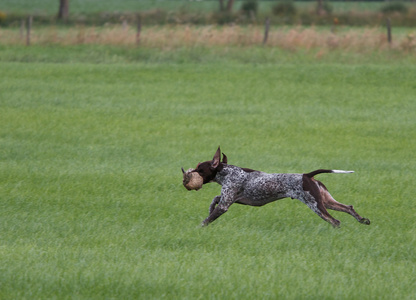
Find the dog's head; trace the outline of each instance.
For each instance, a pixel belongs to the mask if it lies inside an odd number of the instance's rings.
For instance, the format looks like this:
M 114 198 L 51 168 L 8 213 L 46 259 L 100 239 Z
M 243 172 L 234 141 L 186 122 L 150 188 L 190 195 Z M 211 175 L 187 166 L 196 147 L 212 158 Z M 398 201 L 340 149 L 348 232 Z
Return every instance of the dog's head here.
M 223 164 L 227 164 L 227 158 L 225 154 L 223 154 L 223 158 L 221 162 L 221 151 L 219 146 L 212 160 L 199 163 L 195 169 L 189 169 L 186 173 L 182 167 L 183 177 L 183 185 L 189 190 L 197 190 L 201 188 L 203 184 L 211 182 L 215 179 L 217 172 L 221 171 L 223 167 Z

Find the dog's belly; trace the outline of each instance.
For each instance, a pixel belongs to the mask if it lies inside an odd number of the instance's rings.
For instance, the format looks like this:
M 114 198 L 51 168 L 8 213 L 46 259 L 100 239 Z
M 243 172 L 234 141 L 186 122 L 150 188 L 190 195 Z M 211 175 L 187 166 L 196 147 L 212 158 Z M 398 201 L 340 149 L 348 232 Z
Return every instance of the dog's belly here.
M 280 199 L 289 197 L 292 198 L 296 198 L 296 193 L 302 186 L 302 174 L 273 174 L 261 173 L 256 176 L 252 176 L 248 178 L 237 197 L 236 203 L 254 206 L 261 206 Z
M 254 198 L 242 197 L 238 197 L 236 202 L 235 203 L 246 205 L 255 206 L 262 206 L 271 202 L 273 202 L 280 199 L 286 198 L 286 196 L 273 196 L 275 197 Z

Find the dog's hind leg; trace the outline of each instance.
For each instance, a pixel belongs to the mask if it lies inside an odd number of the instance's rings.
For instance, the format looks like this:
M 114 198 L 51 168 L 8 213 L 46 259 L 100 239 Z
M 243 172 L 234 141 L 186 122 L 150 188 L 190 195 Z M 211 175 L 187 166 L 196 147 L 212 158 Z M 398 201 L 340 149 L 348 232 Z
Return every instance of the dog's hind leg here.
M 324 206 L 322 197 L 319 185 L 316 180 L 305 175 L 303 175 L 303 183 L 302 185 L 303 191 L 297 195 L 299 197 L 293 197 L 298 199 L 305 204 L 319 216 L 324 220 L 330 223 L 334 227 L 340 227 L 340 221 L 334 218 L 330 215 L 326 209 L 325 204 Z
M 323 201 L 324 204 L 327 209 L 344 212 L 349 214 L 355 218 L 355 219 L 361 223 L 366 225 L 370 225 L 370 220 L 366 218 L 361 217 L 354 209 L 352 205 L 346 205 L 339 202 L 334 199 L 326 189 L 321 189 L 321 194 Z
M 327 211 L 325 207 L 322 203 L 322 201 L 319 197 L 315 197 L 308 193 L 306 193 L 302 196 L 297 198 L 298 199 L 305 204 L 320 217 L 324 220 L 329 223 L 334 227 L 336 228 L 340 226 L 340 221 L 332 217 Z

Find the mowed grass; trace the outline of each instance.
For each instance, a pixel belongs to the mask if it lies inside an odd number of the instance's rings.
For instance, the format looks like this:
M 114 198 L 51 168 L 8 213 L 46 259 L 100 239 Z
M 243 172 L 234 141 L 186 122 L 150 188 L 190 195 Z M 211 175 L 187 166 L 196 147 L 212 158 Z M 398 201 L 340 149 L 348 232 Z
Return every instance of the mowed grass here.
M 415 64 L 325 64 L 312 61 L 305 63 L 244 64 L 240 63 L 114 63 L 94 64 L 82 63 L 0 62 L 0 299 L 69 299 L 129 299 L 413 299 L 416 286 L 414 278 L 416 271 L 415 193 L 416 103 Z M 334 229 L 297 200 L 281 200 L 261 208 L 233 205 L 227 213 L 205 229 L 198 226 L 206 216 L 211 199 L 220 193 L 220 187 L 212 182 L 196 193 L 183 189 L 180 167 L 188 168 L 212 157 L 219 144 L 228 157 L 229 163 L 270 172 L 307 172 L 320 168 L 355 170 L 354 174 L 326 174 L 318 176 L 340 202 L 353 205 L 358 212 L 372 221 L 370 226 L 361 225 L 349 215 L 337 212 L 332 214 L 342 222 L 341 229 Z

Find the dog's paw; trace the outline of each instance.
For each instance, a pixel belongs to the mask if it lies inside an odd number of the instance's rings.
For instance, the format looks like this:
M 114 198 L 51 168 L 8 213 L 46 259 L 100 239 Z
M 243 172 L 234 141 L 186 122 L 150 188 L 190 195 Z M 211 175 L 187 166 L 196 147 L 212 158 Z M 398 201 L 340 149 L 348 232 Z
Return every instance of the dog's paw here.
M 339 220 L 335 220 L 332 222 L 332 226 L 335 228 L 340 228 L 340 226 L 341 222 Z
M 370 220 L 366 218 L 362 218 L 360 221 L 360 223 L 367 225 L 370 225 Z

